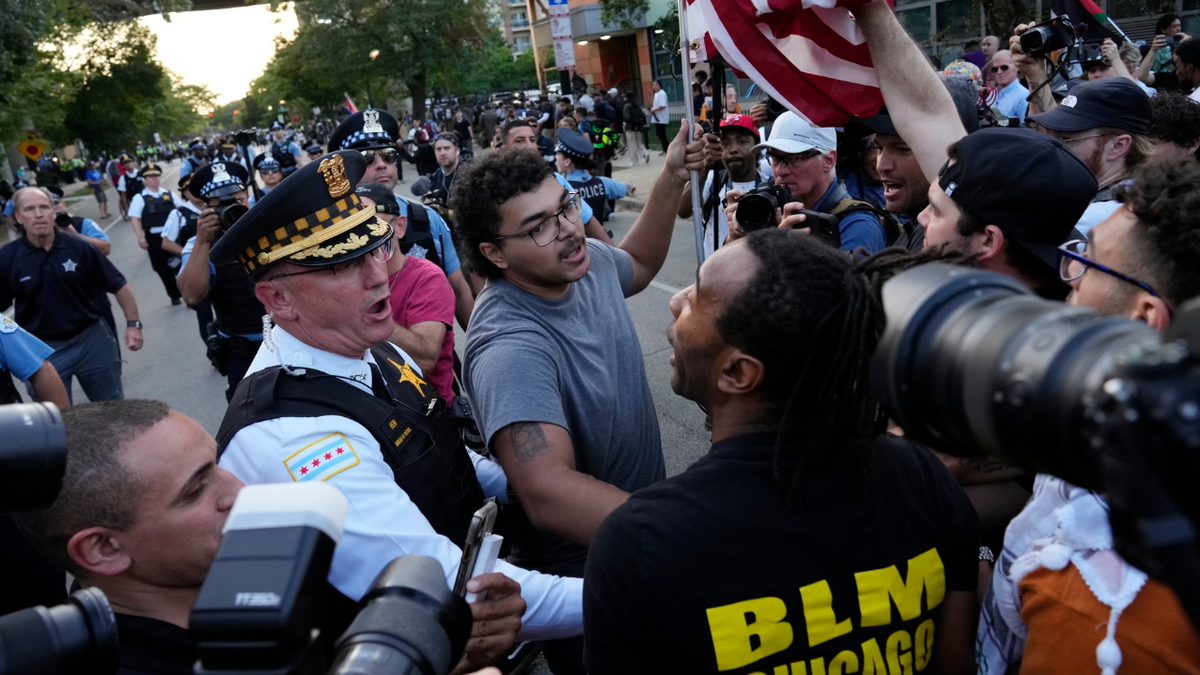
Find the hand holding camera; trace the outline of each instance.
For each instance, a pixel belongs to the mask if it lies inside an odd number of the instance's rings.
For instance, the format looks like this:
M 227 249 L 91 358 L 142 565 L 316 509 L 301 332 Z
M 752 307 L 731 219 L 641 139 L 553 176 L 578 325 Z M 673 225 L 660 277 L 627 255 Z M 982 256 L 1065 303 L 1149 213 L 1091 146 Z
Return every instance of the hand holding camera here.
M 1047 76 L 1044 56 L 1027 53 L 1023 48 L 1022 36 L 1036 28 L 1046 28 L 1037 26 L 1036 21 L 1028 24 L 1019 24 L 1014 31 L 1014 35 L 1009 37 L 1009 47 L 1014 65 L 1019 73 L 1025 77 L 1031 84 L 1044 82 Z

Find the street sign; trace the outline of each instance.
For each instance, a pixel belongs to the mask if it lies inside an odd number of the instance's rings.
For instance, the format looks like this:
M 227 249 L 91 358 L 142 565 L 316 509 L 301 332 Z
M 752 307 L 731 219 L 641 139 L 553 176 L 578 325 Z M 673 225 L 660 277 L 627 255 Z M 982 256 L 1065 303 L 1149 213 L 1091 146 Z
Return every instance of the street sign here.
M 568 70 L 574 68 L 576 64 L 574 50 L 574 43 L 572 39 L 568 37 L 567 39 L 555 38 L 553 44 L 557 70 Z
M 45 151 L 47 145 L 43 142 L 30 137 L 20 143 L 18 147 L 18 151 L 30 160 L 37 160 Z

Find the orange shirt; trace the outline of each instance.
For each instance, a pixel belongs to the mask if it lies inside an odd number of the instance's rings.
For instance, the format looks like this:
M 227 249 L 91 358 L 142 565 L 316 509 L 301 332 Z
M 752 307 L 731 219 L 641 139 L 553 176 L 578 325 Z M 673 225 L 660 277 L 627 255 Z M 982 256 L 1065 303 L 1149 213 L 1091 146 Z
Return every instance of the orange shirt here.
M 1021 667 L 1021 675 L 1034 675 L 1071 672 L 1098 673 L 1096 649 L 1107 634 L 1110 609 L 1094 596 L 1074 564 L 1058 571 L 1040 568 L 1025 576 L 1019 586 L 1022 605 L 1021 616 L 1029 631 Z M 1117 621 L 1116 639 L 1123 658 L 1118 672 L 1142 675 L 1162 673 L 1182 673 L 1200 675 L 1200 639 L 1174 593 L 1160 583 L 1149 580 Z

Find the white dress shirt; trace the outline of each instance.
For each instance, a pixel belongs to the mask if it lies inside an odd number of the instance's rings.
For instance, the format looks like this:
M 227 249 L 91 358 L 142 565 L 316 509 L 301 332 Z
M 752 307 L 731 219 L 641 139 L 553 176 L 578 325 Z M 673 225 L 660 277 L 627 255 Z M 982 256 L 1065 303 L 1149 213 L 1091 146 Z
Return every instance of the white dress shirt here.
M 287 417 L 255 423 L 235 433 L 218 463 L 249 485 L 314 479 L 327 481 L 341 489 L 349 501 L 344 536 L 334 554 L 328 581 L 349 598 L 359 601 L 383 567 L 398 556 L 422 554 L 440 561 L 449 587 L 454 583 L 462 553 L 454 543 L 434 530 L 426 518 L 398 485 L 372 434 L 359 423 L 338 415 L 314 417 Z M 518 582 L 527 605 L 519 635 L 521 640 L 538 640 L 582 635 L 582 579 L 561 577 L 528 571 L 498 560 L 495 569 Z M 262 344 L 246 375 L 280 365 L 297 370 L 309 368 L 340 377 L 370 393 L 372 355 L 368 350 L 361 359 L 348 358 L 308 346 L 276 326 L 272 332 L 275 349 Z M 294 458 L 317 447 L 334 444 L 351 452 L 337 460 L 336 470 L 323 470 L 312 476 L 299 476 Z M 420 372 L 412 358 L 397 348 L 412 369 Z

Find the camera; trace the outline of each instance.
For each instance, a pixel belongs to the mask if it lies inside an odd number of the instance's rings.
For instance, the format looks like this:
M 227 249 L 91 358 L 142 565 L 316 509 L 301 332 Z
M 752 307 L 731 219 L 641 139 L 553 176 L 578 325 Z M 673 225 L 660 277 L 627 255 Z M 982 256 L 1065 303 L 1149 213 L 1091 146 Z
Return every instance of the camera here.
M 65 229 L 70 228 L 73 224 L 72 218 L 68 213 L 60 212 L 55 215 L 55 225 L 60 228 Z
M 1078 57 L 1082 68 L 1086 71 L 1090 67 L 1103 64 L 1107 65 L 1107 61 L 1102 52 L 1102 43 L 1097 41 L 1085 41 L 1080 45 Z
M 1067 48 L 1073 44 L 1075 39 L 1075 28 L 1067 16 L 1059 16 L 1051 19 L 1047 24 L 1036 26 L 1025 31 L 1019 37 L 1022 51 L 1031 56 L 1038 57 L 1043 57 L 1052 52 Z
M 738 200 L 737 213 L 737 223 L 748 233 L 777 226 L 776 211 L 782 209 L 783 205 L 795 201 L 787 185 L 783 184 L 769 184 L 756 187 L 745 194 Z
M 772 97 L 768 95 L 760 98 L 759 102 L 765 104 L 767 108 L 767 118 L 769 122 L 773 122 L 781 115 L 788 110 L 787 108 Z
M 1181 36 L 1178 34 L 1170 36 L 1164 36 L 1165 42 L 1165 46 L 1173 48 L 1177 46 L 1182 40 Z
M 114 673 L 117 667 L 117 640 L 115 618 L 103 593 L 97 589 L 83 589 L 71 595 L 67 603 L 53 607 L 36 606 L 0 616 L 0 675 L 91 672 L 99 674 Z M 60 491 L 66 464 L 66 433 L 59 410 L 50 403 L 0 405 L 0 475 L 0 512 L 44 509 L 52 505 Z
M 234 198 L 229 196 L 220 198 L 219 204 L 214 208 L 222 229 L 227 229 L 235 224 L 249 209 Z
M 461 657 L 470 634 L 472 615 L 467 603 L 449 590 L 444 572 L 437 561 L 420 555 L 402 556 L 387 565 L 364 595 L 356 616 L 334 645 L 326 619 L 338 602 L 350 603 L 326 582 L 336 544 L 341 540 L 348 503 L 341 491 L 325 483 L 250 485 L 241 490 L 224 526 L 224 538 L 198 596 L 189 625 L 200 656 L 196 674 L 274 673 L 294 675 L 323 672 L 331 661 L 329 672 L 341 675 L 387 673 L 448 673 Z
M 258 130 L 254 128 L 250 128 L 237 131 L 233 134 L 234 142 L 239 146 L 249 146 L 254 145 L 258 135 Z
M 872 385 L 888 411 L 909 438 L 955 456 L 1002 456 L 1031 469 L 1107 495 L 1116 550 L 1129 562 L 1172 587 L 1195 624 L 1200 625 L 1200 554 L 1195 533 L 1200 497 L 1195 489 L 1200 445 L 1200 300 L 1184 305 L 1162 337 L 1145 324 L 1039 298 L 1015 280 L 999 274 L 934 263 L 903 272 L 884 284 L 882 296 L 887 322 L 872 363 Z

